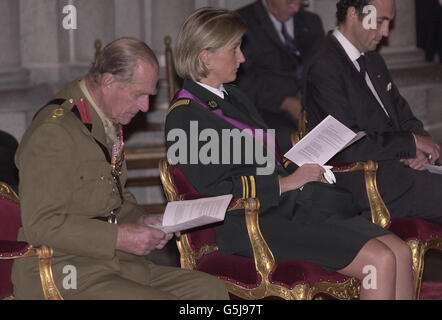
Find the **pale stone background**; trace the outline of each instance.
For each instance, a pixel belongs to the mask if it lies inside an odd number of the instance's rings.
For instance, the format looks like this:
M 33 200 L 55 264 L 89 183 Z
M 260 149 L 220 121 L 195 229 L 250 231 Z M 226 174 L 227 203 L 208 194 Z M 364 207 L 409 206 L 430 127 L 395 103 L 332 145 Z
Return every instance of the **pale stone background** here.
M 208 6 L 225 7 L 234 10 L 254 0 L 0 0 L 0 129 L 9 132 L 20 140 L 34 113 L 60 89 L 69 82 L 85 73 L 94 56 L 94 40 L 100 39 L 103 45 L 121 36 L 132 36 L 144 40 L 155 50 L 162 65 L 159 92 L 147 117 L 147 122 L 164 122 L 165 114 L 168 104 L 164 67 L 164 36 L 170 35 L 174 44 L 179 29 L 186 17 L 197 8 Z M 416 48 L 415 16 L 414 0 L 397 0 L 397 17 L 388 42 L 381 50 L 403 95 L 407 98 L 417 116 L 423 120 L 427 129 L 442 143 L 442 85 L 440 65 L 424 63 L 424 53 Z M 323 21 L 326 31 L 335 28 L 335 0 L 310 0 L 310 10 L 319 14 Z M 131 189 L 141 203 L 154 203 L 165 201 L 160 187 L 136 188 Z M 159 144 L 164 142 L 163 132 L 141 132 L 132 135 L 127 145 L 143 143 Z M 62 26 L 62 22 L 66 15 L 62 9 L 67 5 L 74 5 L 77 10 L 78 30 L 65 30 Z M 157 170 L 150 170 L 146 172 L 134 171 L 129 174 L 136 177 L 141 174 L 158 175 Z

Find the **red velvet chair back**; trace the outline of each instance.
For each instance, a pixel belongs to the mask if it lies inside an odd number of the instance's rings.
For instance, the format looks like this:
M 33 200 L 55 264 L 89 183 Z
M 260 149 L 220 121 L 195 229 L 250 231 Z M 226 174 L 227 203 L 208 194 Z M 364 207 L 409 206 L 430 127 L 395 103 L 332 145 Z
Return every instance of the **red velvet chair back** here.
M 200 195 L 193 186 L 188 180 L 185 176 L 180 169 L 175 166 L 170 166 L 170 172 L 171 178 L 177 194 L 181 196 L 182 200 L 191 200 L 207 197 L 209 196 Z M 193 249 L 196 251 L 200 250 L 203 245 L 207 245 L 216 246 L 215 235 L 215 231 L 211 228 L 205 228 L 191 233 L 191 236 L 189 236 L 190 243 Z
M 0 194 L 0 249 L 7 244 L 1 241 L 16 241 L 17 237 L 18 231 L 21 226 L 20 210 L 19 203 L 7 196 Z M 13 295 L 13 286 L 11 280 L 11 273 L 13 260 L 0 260 L 0 300 Z
M 260 281 L 259 276 L 255 271 L 253 259 L 246 258 L 233 255 L 224 255 L 218 249 L 204 255 L 197 261 L 196 270 L 210 273 L 224 279 L 237 279 L 243 286 L 251 288 L 256 287 Z M 189 181 L 179 168 L 175 166 L 170 166 L 170 176 L 176 193 L 180 196 L 181 200 L 190 200 L 208 197 L 210 196 L 200 194 Z M 190 245 L 194 252 L 199 252 L 209 247 L 217 247 L 214 228 L 204 228 L 187 233 Z M 229 209 L 235 206 L 238 199 L 233 199 L 229 206 Z

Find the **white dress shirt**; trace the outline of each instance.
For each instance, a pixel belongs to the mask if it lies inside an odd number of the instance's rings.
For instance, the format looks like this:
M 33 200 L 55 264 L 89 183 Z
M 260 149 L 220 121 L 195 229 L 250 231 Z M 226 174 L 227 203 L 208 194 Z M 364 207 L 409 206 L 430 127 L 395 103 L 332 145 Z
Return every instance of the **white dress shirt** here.
M 283 43 L 285 43 L 285 39 L 282 33 L 281 28 L 282 26 L 280 21 L 275 18 L 269 10 L 267 6 L 266 0 L 262 0 L 263 5 L 265 8 L 280 38 Z M 285 22 L 285 27 L 286 25 L 287 32 L 293 39 L 295 38 L 294 29 L 294 19 L 292 18 Z
M 221 84 L 219 88 L 215 88 L 200 82 L 195 82 L 198 84 L 209 91 L 223 99 L 224 99 L 224 95 L 226 91 L 224 88 L 223 84 Z
M 360 71 L 360 67 L 358 62 L 356 60 L 365 53 L 361 53 L 343 34 L 336 28 L 333 33 L 335 37 L 344 49 L 350 59 L 353 63 L 358 72 Z M 369 76 L 368 71 L 366 74 L 365 80 L 369 88 L 387 116 L 389 117 L 389 115 L 379 96 L 374 87 Z

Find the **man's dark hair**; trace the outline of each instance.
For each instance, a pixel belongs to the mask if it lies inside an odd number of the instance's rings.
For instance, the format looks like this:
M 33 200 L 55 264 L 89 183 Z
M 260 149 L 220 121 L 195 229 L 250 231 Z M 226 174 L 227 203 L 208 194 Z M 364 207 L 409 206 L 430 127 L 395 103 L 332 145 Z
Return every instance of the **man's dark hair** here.
M 350 7 L 354 7 L 359 14 L 360 19 L 362 20 L 363 16 L 363 8 L 371 3 L 374 0 L 339 0 L 336 6 L 337 8 L 337 19 L 338 25 L 343 23 L 346 19 L 347 12 Z

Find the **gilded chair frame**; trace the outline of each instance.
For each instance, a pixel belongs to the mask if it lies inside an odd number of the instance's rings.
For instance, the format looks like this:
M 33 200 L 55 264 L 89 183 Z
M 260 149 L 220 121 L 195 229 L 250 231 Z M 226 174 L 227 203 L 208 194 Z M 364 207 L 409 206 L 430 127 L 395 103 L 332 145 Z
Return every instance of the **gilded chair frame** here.
M 364 173 L 366 191 L 370 206 L 372 222 L 386 229 L 391 224 L 391 215 L 380 194 L 377 184 L 377 178 L 378 162 L 371 160 L 366 161 L 361 161 L 357 162 L 348 168 L 334 168 L 333 171 L 341 173 L 359 171 L 363 171 Z M 427 251 L 431 249 L 442 250 L 442 238 L 437 237 L 433 237 L 424 242 L 417 239 L 407 241 L 412 253 L 412 263 L 414 283 L 414 299 L 419 301 L 422 282 L 422 278 L 424 269 L 424 257 Z M 307 115 L 306 110 L 303 110 L 298 121 L 298 130 L 292 136 L 292 144 L 294 145 L 298 142 L 308 133 L 307 124 Z
M 358 299 L 360 290 L 360 281 L 354 278 L 350 278 L 346 281 L 341 283 L 323 282 L 319 282 L 312 286 L 305 284 L 300 284 L 291 289 L 289 289 L 281 285 L 271 282 L 270 277 L 272 271 L 275 265 L 274 255 L 265 240 L 261 232 L 258 221 L 259 217 L 258 213 L 260 205 L 259 200 L 255 198 L 239 199 L 234 207 L 228 211 L 241 209 L 245 211 L 246 224 L 250 241 L 252 246 L 256 272 L 260 275 L 261 281 L 256 288 L 249 288 L 244 286 L 229 279 L 224 279 L 227 288 L 230 293 L 242 299 L 251 300 L 256 300 L 263 299 L 267 297 L 278 297 L 289 300 L 310 300 L 315 298 L 319 294 L 326 294 L 338 299 Z M 188 234 L 183 233 L 177 241 L 178 249 L 180 253 L 181 268 L 192 270 L 196 269 L 198 260 L 205 255 L 220 249 L 216 246 L 203 246 L 197 253 L 191 246 Z M 170 165 L 166 159 L 160 160 L 160 176 L 165 194 L 169 202 L 182 200 L 182 196 L 176 192 L 170 172 Z
M 6 260 L 19 259 L 29 257 L 38 257 L 38 259 L 42 289 L 46 300 L 64 300 L 55 284 L 52 271 L 52 265 L 53 249 L 47 246 L 35 247 L 28 244 L 24 250 L 16 254 L 6 254 L 0 255 L 0 260 Z M 19 197 L 10 186 L 3 182 L 0 182 L 0 198 L 5 198 L 19 204 Z M 9 297 L 6 299 L 13 299 L 13 297 Z

